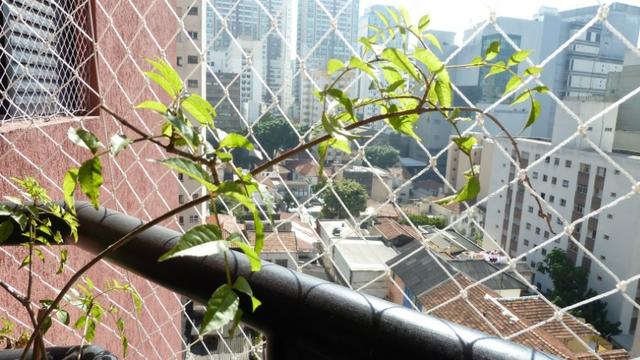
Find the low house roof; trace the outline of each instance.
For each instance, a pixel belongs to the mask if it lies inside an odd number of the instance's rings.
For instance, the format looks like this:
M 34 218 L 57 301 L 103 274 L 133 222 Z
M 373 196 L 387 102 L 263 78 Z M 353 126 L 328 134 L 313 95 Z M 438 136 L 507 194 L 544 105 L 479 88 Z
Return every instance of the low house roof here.
M 414 228 L 409 225 L 400 224 L 395 220 L 388 218 L 380 218 L 378 223 L 373 226 L 387 241 L 392 241 L 397 238 L 403 236 L 415 239 L 421 239 L 420 235 Z
M 265 232 L 264 242 L 264 246 L 261 253 L 292 253 L 296 254 L 298 250 L 297 241 L 294 231 L 279 231 L 277 232 Z M 255 244 L 256 232 L 251 230 L 246 232 L 247 238 L 252 246 Z
M 397 254 L 393 249 L 385 245 L 382 241 L 370 240 L 348 240 L 344 239 L 335 243 L 335 251 L 340 253 L 349 268 L 354 271 L 382 271 L 386 270 L 386 262 Z

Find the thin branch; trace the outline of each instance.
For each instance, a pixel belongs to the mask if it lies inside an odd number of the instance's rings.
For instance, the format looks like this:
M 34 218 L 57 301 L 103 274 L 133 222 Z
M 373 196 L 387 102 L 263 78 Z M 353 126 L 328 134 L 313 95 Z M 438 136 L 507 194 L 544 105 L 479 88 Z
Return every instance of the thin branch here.
M 4 281 L 0 280 L 0 287 L 4 288 L 7 292 L 19 302 L 23 305 L 25 305 L 28 301 L 25 296 L 21 295 L 16 289 L 12 287 Z

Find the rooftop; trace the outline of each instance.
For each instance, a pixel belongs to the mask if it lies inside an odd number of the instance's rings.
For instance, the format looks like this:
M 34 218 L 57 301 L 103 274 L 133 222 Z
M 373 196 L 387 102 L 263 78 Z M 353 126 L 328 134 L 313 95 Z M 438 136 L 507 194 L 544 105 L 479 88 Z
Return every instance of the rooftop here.
M 368 240 L 341 240 L 335 244 L 335 250 L 340 253 L 351 270 L 360 271 L 386 271 L 386 262 L 397 255 L 396 251 L 385 245 L 382 241 Z

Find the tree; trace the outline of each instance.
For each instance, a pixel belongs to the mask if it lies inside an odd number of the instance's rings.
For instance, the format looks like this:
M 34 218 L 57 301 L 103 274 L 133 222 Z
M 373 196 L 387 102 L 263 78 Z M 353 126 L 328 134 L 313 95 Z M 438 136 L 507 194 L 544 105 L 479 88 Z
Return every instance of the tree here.
M 382 168 L 387 168 L 392 166 L 398 162 L 400 152 L 396 149 L 388 145 L 376 145 L 374 146 L 370 146 L 365 148 L 365 155 L 367 160 L 373 165 Z
M 407 214 L 407 216 L 415 226 L 428 225 L 434 226 L 439 229 L 444 229 L 447 225 L 447 221 L 444 217 L 436 216 L 431 216 L 419 214 Z M 402 218 L 401 224 L 409 224 L 409 222 Z
M 273 157 L 278 151 L 284 151 L 292 148 L 299 143 L 298 137 L 291 125 L 283 118 L 279 117 L 266 117 L 258 121 L 253 130 L 258 143 L 260 143 L 269 156 Z
M 588 288 L 588 282 L 589 270 L 582 267 L 576 267 L 573 262 L 567 255 L 565 251 L 556 248 L 552 250 L 538 266 L 538 271 L 551 277 L 554 289 L 548 294 L 552 302 L 560 307 L 565 307 L 579 302 L 597 295 L 593 289 Z M 600 300 L 596 300 L 571 311 L 574 316 L 583 318 L 589 323 L 593 325 L 603 336 L 608 337 L 615 335 L 621 332 L 619 328 L 620 322 L 613 323 L 607 320 L 607 303 Z
M 366 204 L 368 196 L 367 192 L 364 186 L 361 184 L 352 180 L 340 180 L 335 182 L 333 188 L 351 214 L 357 216 L 366 209 Z M 334 218 L 347 218 L 348 216 L 347 212 L 331 190 L 328 188 L 323 191 L 322 197 L 324 204 L 322 211 L 322 215 L 325 217 Z

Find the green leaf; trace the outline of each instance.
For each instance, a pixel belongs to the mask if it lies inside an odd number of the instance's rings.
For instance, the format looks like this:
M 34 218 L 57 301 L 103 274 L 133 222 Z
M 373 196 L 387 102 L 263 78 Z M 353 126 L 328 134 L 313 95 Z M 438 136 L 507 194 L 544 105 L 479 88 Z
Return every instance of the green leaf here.
M 205 334 L 223 327 L 233 319 L 238 308 L 239 302 L 239 297 L 228 284 L 226 284 L 219 287 L 212 295 L 207 304 L 207 308 L 205 313 L 199 330 L 200 334 Z
M 179 94 L 175 91 L 173 87 L 169 81 L 159 74 L 151 71 L 147 71 L 143 73 L 151 80 L 160 86 L 166 93 L 172 97 L 178 96 L 176 95 Z
M 436 36 L 430 33 L 428 33 L 423 36 L 427 39 L 427 40 L 441 52 L 443 51 L 442 47 L 440 42 Z
M 69 314 L 67 311 L 60 309 L 59 308 L 56 312 L 56 316 L 59 321 L 65 325 L 69 325 L 70 319 Z
M 252 273 L 260 270 L 262 264 L 261 260 L 259 256 L 250 245 L 241 240 L 235 240 L 231 241 L 232 246 L 240 248 L 244 254 L 248 257 L 250 264 Z M 240 236 L 236 234 L 231 236 L 234 238 L 238 237 Z
M 505 64 L 504 61 L 499 61 L 492 65 L 489 71 L 484 77 L 484 79 L 486 79 L 492 76 L 503 72 L 507 69 Z
M 50 328 L 52 324 L 52 321 L 50 316 L 48 316 L 41 320 L 42 322 L 42 328 L 41 326 L 42 332 L 43 334 L 47 332 Z
M 344 63 L 340 60 L 336 59 L 330 59 L 327 64 L 327 72 L 330 76 L 331 75 L 345 67 Z
M 425 15 L 420 18 L 418 23 L 418 27 L 421 32 L 429 25 L 430 21 L 430 17 L 429 15 Z
M 528 58 L 529 55 L 531 51 L 529 50 L 521 50 L 512 54 L 508 61 L 507 66 L 511 66 L 516 65 Z
M 74 193 L 77 185 L 79 169 L 77 168 L 70 168 L 65 174 L 63 181 L 63 191 L 64 199 L 65 203 L 72 213 L 75 213 L 75 206 Z
M 538 86 L 537 86 L 531 89 L 533 91 L 535 91 L 541 94 L 547 93 L 549 90 L 550 89 L 546 86 L 542 85 Z
M 371 65 L 361 60 L 360 58 L 356 57 L 351 57 L 350 61 L 349 62 L 349 67 L 351 68 L 358 69 L 364 72 L 368 75 L 373 79 L 375 80 L 376 78 L 375 74 Z
M 209 173 L 203 169 L 202 165 L 188 159 L 175 157 L 177 158 L 171 158 L 159 160 L 159 162 L 180 173 L 184 174 L 197 181 L 206 187 L 209 191 L 214 192 L 218 189 L 214 184 Z
M 451 108 L 453 95 L 449 76 L 447 71 L 443 69 L 438 75 L 436 79 L 435 89 L 440 106 L 444 108 Z
M 188 120 L 181 116 L 168 115 L 166 118 L 169 123 L 173 126 L 174 131 L 176 130 L 187 143 L 187 144 L 193 148 L 198 147 L 199 143 L 198 133 L 194 131 L 194 129 L 191 124 Z
M 0 224 L 0 244 L 1 244 L 7 240 L 12 234 L 14 229 L 13 223 L 9 220 L 6 220 L 1 223 Z
M 200 96 L 196 94 L 191 94 L 181 102 L 181 107 L 187 112 L 193 116 L 200 124 L 209 126 L 213 127 L 214 124 L 213 120 L 216 116 L 216 111 L 214 107 L 208 102 Z
M 251 151 L 254 150 L 254 145 L 245 137 L 239 134 L 235 133 L 228 133 L 222 140 L 219 145 L 219 148 L 244 148 Z
M 386 82 L 389 84 L 397 83 L 399 81 L 404 81 L 404 80 L 401 75 L 397 69 L 391 66 L 385 66 L 383 67 L 382 68 L 383 72 L 383 76 Z
M 92 317 L 87 320 L 85 336 L 87 342 L 91 342 L 94 340 L 95 336 L 96 326 L 96 322 Z
M 123 319 L 122 318 L 118 318 L 116 322 L 117 327 L 119 335 L 121 339 L 121 343 L 123 348 L 123 357 L 126 357 L 128 350 L 128 340 L 125 334 L 125 324 Z
M 457 145 L 459 149 L 463 152 L 468 155 L 471 153 L 473 146 L 477 143 L 477 139 L 475 137 L 471 136 L 464 136 L 462 137 L 457 137 L 452 139 Z
M 480 191 L 480 183 L 479 179 L 477 175 L 467 176 L 467 181 L 463 187 L 458 193 L 454 199 L 455 202 L 460 202 L 465 201 L 472 200 L 476 198 Z
M 76 321 L 73 326 L 76 329 L 82 329 L 84 326 L 87 320 L 87 316 L 85 315 L 81 315 Z
M 420 76 L 414 65 L 404 53 L 403 51 L 398 49 L 392 48 L 387 48 L 382 52 L 381 57 L 397 66 L 400 70 L 405 72 L 411 76 L 416 80 L 420 80 Z
M 485 55 L 484 59 L 485 61 L 489 61 L 493 59 L 499 54 L 500 50 L 500 41 L 493 41 L 485 51 Z
M 167 106 L 161 103 L 156 101 L 152 101 L 148 100 L 149 101 L 144 101 L 136 106 L 135 108 L 138 109 L 146 109 L 155 111 L 161 114 L 166 114 L 168 110 Z
M 364 50 L 364 54 L 366 54 L 369 52 L 373 52 L 373 50 L 372 43 L 370 39 L 366 37 L 360 37 L 358 41 L 362 44 L 365 51 Z M 329 60 L 330 62 L 332 61 L 330 60 Z M 332 74 L 331 72 L 330 75 Z
M 420 48 L 416 48 L 414 54 L 415 58 L 426 66 L 429 72 L 433 74 L 437 74 L 444 70 L 446 71 L 444 65 L 436 55 L 428 49 Z
M 60 252 L 60 259 L 59 266 L 56 273 L 58 274 L 62 273 L 64 269 L 64 265 L 65 265 L 68 259 L 68 250 L 66 249 L 62 249 Z
M 389 93 L 394 91 L 405 83 L 405 79 L 401 79 L 389 85 L 384 91 Z
M 519 76 L 515 75 L 510 78 L 505 87 L 504 91 L 502 95 L 503 96 L 511 92 L 517 88 L 522 82 L 522 80 Z
M 471 60 L 470 65 L 475 66 L 480 66 L 484 64 L 484 61 L 482 57 L 480 56 L 476 56 L 478 57 L 475 57 Z
M 399 6 L 398 9 L 401 15 L 405 25 L 407 26 L 411 25 L 412 22 L 411 21 L 410 15 L 406 7 L 402 6 Z
M 159 59 L 156 61 L 150 59 L 146 59 L 148 63 L 152 65 L 160 74 L 167 82 L 171 89 L 173 93 L 167 92 L 171 95 L 177 95 L 181 92 L 183 88 L 183 84 L 182 80 L 177 72 L 173 68 L 169 63 L 162 59 Z
M 202 257 L 213 255 L 227 251 L 228 247 L 228 242 L 222 239 L 222 234 L 219 226 L 212 224 L 206 224 L 197 226 L 192 228 L 184 234 L 173 248 L 161 256 L 158 261 L 164 261 L 171 258 L 187 256 Z
M 514 105 L 524 101 L 530 98 L 531 96 L 532 95 L 530 90 L 528 89 L 518 95 L 510 105 Z
M 532 76 L 541 73 L 542 69 L 541 67 L 540 67 L 533 66 L 528 68 L 524 71 L 525 75 Z
M 388 124 L 394 129 L 399 132 L 414 138 L 414 139 L 421 140 L 415 132 L 414 133 L 413 127 L 420 117 L 417 115 L 406 115 L 404 116 L 392 116 L 387 119 Z M 393 104 L 389 108 L 388 113 L 393 113 L 398 111 L 397 105 Z
M 99 200 L 100 192 L 99 188 L 103 184 L 102 167 L 101 160 L 97 157 L 93 157 L 83 163 L 78 172 L 78 182 L 79 182 L 81 191 L 88 197 L 93 206 L 97 209 L 100 205 Z
M 541 112 L 541 106 L 538 100 L 533 99 L 532 101 L 530 113 L 526 124 L 524 128 L 525 129 L 533 125 L 539 116 Z
M 351 118 L 354 118 L 353 108 L 353 104 L 351 99 L 342 91 L 338 89 L 334 88 L 332 88 L 327 90 L 327 94 L 336 99 L 344 106 L 346 110 L 351 116 Z
M 80 128 L 76 129 L 71 127 L 68 131 L 68 136 L 71 141 L 75 144 L 79 146 L 90 150 L 94 155 L 102 145 L 99 140 L 94 134 L 90 132 Z
M 113 156 L 115 156 L 133 142 L 129 139 L 123 136 L 118 134 L 114 134 L 111 138 L 111 142 L 110 151 Z
M 236 280 L 233 286 L 234 289 L 249 296 L 252 302 L 252 310 L 253 312 L 262 304 L 257 298 L 253 296 L 253 293 L 249 283 L 243 276 L 239 276 Z

